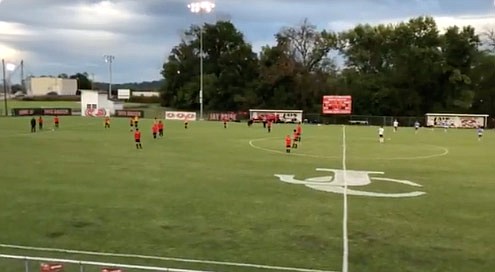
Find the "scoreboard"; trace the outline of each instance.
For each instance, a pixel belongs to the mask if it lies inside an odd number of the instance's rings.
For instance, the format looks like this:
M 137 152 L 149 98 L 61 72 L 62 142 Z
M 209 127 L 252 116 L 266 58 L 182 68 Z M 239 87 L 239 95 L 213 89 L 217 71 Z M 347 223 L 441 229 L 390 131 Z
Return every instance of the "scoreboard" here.
M 325 114 L 351 114 L 352 112 L 352 96 L 348 95 L 343 96 L 331 95 L 325 95 L 327 96 L 323 96 L 322 109 L 322 113 Z

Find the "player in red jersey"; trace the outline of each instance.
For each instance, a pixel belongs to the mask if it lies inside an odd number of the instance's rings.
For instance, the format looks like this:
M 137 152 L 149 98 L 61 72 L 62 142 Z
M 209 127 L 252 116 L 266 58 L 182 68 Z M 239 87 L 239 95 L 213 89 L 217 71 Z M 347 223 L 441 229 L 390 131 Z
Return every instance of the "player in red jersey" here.
M 298 136 L 297 141 L 299 142 L 301 141 L 302 129 L 301 123 L 299 123 L 296 128 L 296 129 Z
M 152 128 L 152 132 L 154 140 L 155 139 L 157 138 L 157 134 L 159 129 L 158 130 L 158 125 L 157 123 L 153 123 Z
M 162 137 L 164 136 L 164 124 L 160 119 L 158 122 L 158 126 L 159 136 Z
M 224 118 L 223 119 L 223 123 L 225 130 L 227 127 L 228 118 L 226 117 Z
M 298 145 L 297 143 L 298 139 L 298 134 L 296 129 L 294 129 L 293 132 L 293 139 L 292 148 L 297 149 Z
M 141 133 L 138 128 L 136 128 L 134 134 L 134 138 L 137 150 L 138 149 L 142 149 L 141 138 Z
M 285 141 L 286 151 L 288 153 L 290 153 L 291 147 L 291 139 L 290 135 L 288 135 L 285 137 Z
M 38 120 L 39 130 L 42 130 L 43 128 L 43 120 L 42 116 L 39 116 Z
M 272 124 L 272 120 L 268 120 L 267 124 L 268 132 L 270 133 L 271 132 Z
M 54 118 L 54 122 L 55 128 L 57 128 L 58 130 L 59 126 L 60 120 L 58 116 L 55 116 Z

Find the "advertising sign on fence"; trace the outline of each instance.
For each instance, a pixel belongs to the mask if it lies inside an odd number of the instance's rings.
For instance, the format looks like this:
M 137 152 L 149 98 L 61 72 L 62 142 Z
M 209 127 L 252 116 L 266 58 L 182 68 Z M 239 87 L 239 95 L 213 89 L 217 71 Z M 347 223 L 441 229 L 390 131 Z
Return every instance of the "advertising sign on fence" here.
M 443 127 L 464 128 L 468 128 L 487 127 L 487 120 L 489 115 L 477 114 L 453 114 L 431 113 L 426 113 L 426 125 L 430 127 Z
M 72 115 L 72 109 L 70 108 L 14 108 L 11 110 L 13 116 L 24 116 L 45 115 L 55 115 L 66 116 Z
M 42 263 L 40 267 L 40 271 L 43 272 L 63 272 L 63 265 L 61 264 L 50 264 Z
M 208 120 L 213 121 L 218 121 L 227 119 L 228 120 L 237 120 L 237 114 L 233 112 L 229 112 L 231 113 L 209 113 L 208 118 Z
M 335 95 L 325 95 L 327 96 L 323 96 L 322 107 L 322 113 L 325 114 L 351 114 L 352 112 L 352 96 L 348 95 L 343 96 Z
M 121 269 L 117 268 L 105 268 L 100 271 L 104 272 L 125 272 Z
M 303 110 L 280 110 L 258 109 L 250 109 L 249 111 L 250 115 L 250 119 L 256 122 L 271 121 L 278 123 L 293 123 L 302 122 L 303 114 Z
M 196 119 L 196 112 L 192 112 L 174 111 L 166 111 L 165 114 L 165 119 L 168 120 L 184 120 L 195 121 Z
M 144 117 L 144 111 L 140 110 L 116 110 L 114 116 L 117 117 L 132 117 L 136 116 L 142 118 Z

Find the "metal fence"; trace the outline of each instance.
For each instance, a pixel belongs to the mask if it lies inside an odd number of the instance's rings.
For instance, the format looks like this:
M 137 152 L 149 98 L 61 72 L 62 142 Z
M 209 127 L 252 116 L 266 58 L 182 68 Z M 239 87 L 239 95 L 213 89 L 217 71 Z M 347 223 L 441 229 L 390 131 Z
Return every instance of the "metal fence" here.
M 99 262 L 93 261 L 85 261 L 66 259 L 23 256 L 0 254 L 0 258 L 5 260 L 1 268 L 1 271 L 11 272 L 22 272 L 20 271 L 29 272 L 68 272 L 72 271 L 85 272 L 95 272 L 100 271 L 117 272 L 121 271 L 122 272 L 165 271 L 170 272 L 213 272 L 211 271 L 170 268 L 147 266 Z M 59 266 L 63 266 L 62 270 Z

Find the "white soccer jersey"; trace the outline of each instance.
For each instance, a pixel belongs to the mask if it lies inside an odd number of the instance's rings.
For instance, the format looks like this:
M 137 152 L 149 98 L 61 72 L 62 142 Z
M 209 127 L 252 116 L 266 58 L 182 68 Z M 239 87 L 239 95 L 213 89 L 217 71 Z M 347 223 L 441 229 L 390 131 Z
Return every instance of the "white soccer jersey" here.
M 394 127 L 398 127 L 398 121 L 394 121 L 393 124 Z
M 379 134 L 379 136 L 383 136 L 384 132 L 384 128 L 379 128 L 378 132 Z

